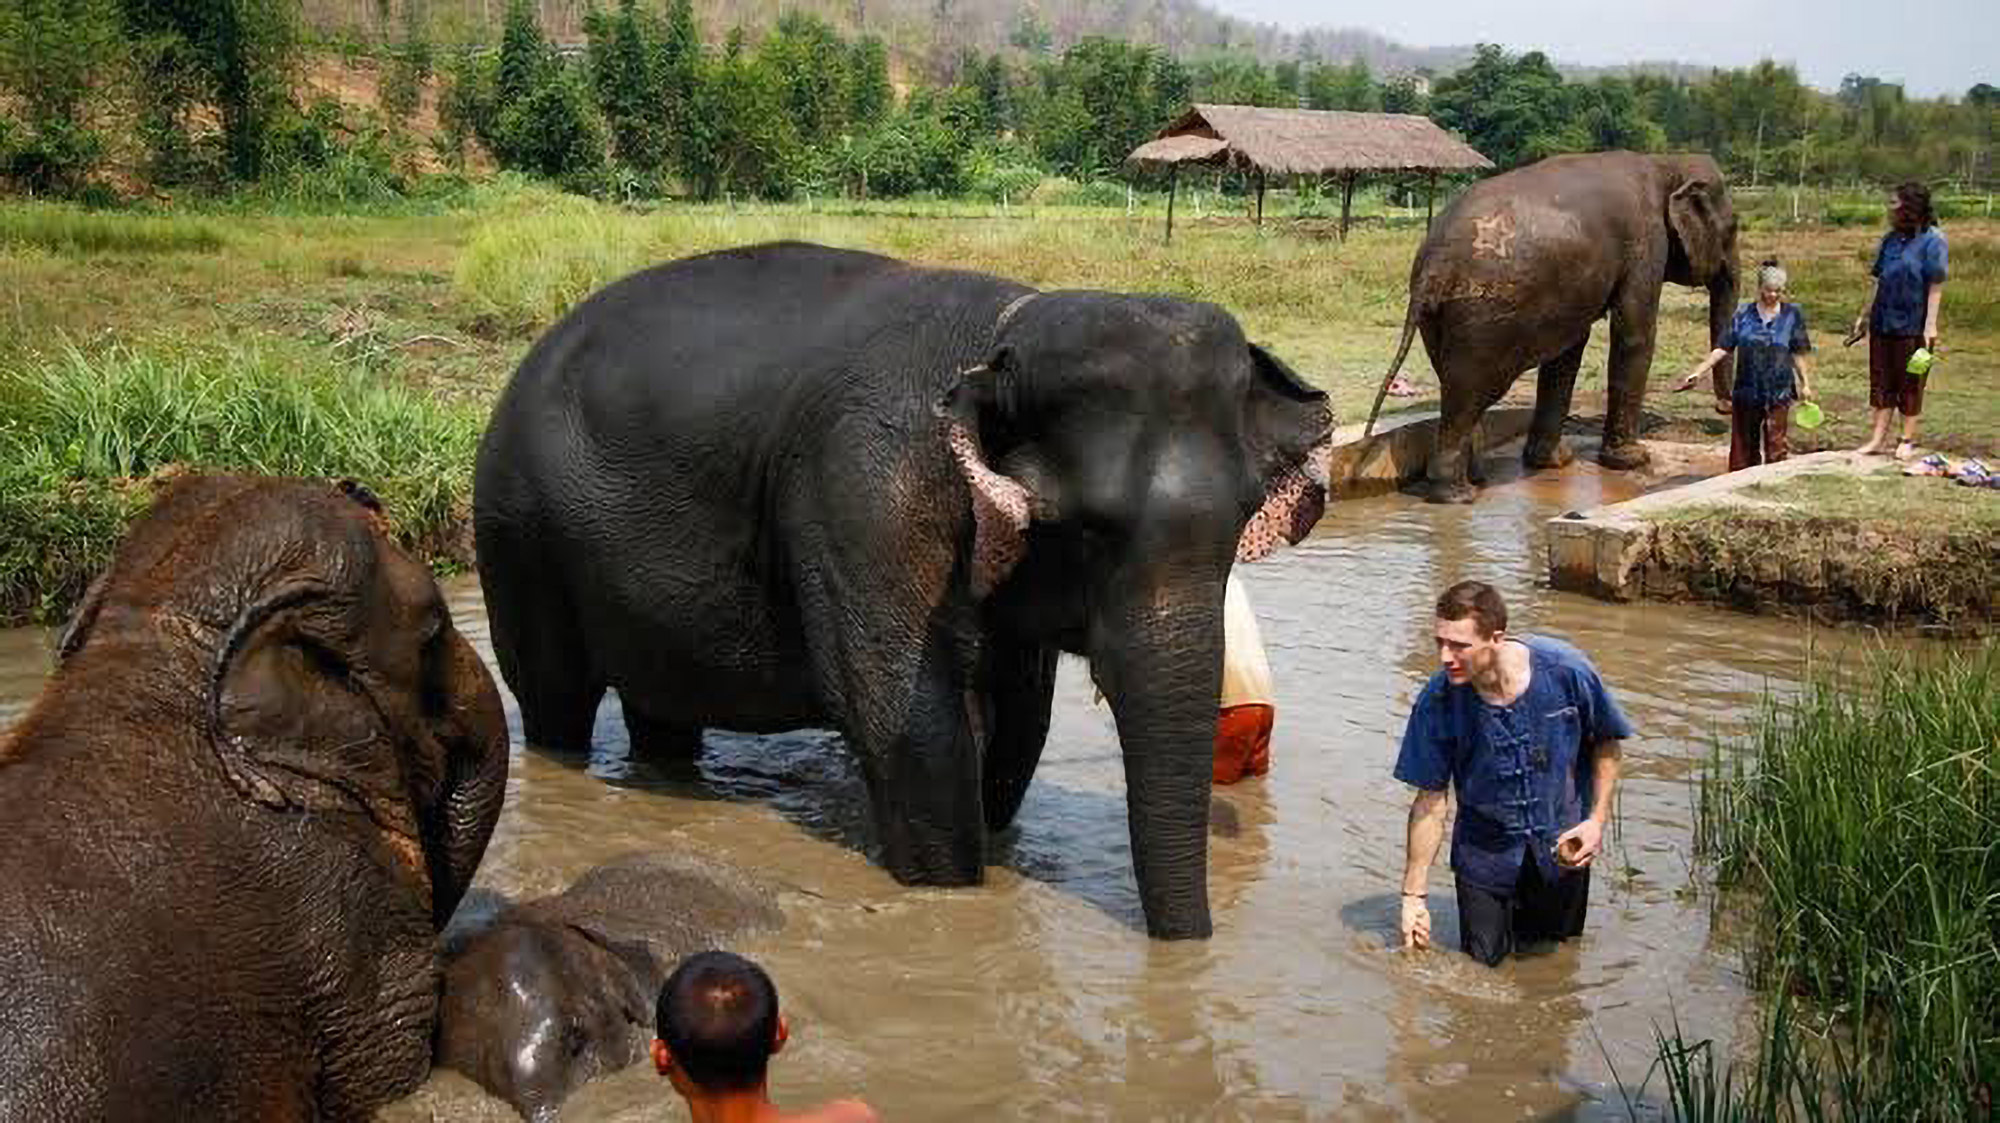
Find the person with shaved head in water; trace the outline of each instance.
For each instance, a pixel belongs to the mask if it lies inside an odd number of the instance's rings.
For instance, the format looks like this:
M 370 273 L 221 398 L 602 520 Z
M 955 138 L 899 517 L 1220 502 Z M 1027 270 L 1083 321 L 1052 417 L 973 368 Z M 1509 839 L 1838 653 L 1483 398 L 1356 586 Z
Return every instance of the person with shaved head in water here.
M 839 1100 L 805 1112 L 785 1112 L 769 1100 L 768 1061 L 787 1044 L 790 1024 L 779 1008 L 775 985 L 756 963 L 727 951 L 704 951 L 684 959 L 664 983 L 656 1007 L 656 1037 L 651 1048 L 656 1068 L 687 1103 L 694 1123 L 877 1123 L 878 1115 L 859 1100 Z

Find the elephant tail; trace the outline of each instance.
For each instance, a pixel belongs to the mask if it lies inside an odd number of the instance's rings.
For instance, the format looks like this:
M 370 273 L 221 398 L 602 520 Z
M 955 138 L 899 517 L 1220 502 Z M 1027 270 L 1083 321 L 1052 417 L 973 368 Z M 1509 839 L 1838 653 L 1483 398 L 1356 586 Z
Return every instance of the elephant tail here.
M 1371 434 L 1390 385 L 1400 370 L 1407 356 L 1418 321 L 1418 302 L 1413 296 L 1408 305 L 1399 347 L 1391 366 L 1384 376 L 1380 385 L 1363 434 L 1364 439 Z

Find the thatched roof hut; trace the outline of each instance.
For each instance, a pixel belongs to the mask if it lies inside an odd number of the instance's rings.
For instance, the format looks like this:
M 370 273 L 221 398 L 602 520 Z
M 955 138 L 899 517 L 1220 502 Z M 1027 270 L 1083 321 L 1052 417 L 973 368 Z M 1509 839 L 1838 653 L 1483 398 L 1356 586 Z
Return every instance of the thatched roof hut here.
M 1288 109 L 1197 103 L 1129 156 L 1127 162 L 1177 170 L 1183 164 L 1213 165 L 1254 171 L 1258 178 L 1258 214 L 1260 223 L 1266 175 L 1340 175 L 1345 184 L 1341 233 L 1347 232 L 1354 178 L 1363 172 L 1460 171 L 1492 168 L 1494 163 L 1421 115 Z M 1169 237 L 1174 189 L 1170 180 Z

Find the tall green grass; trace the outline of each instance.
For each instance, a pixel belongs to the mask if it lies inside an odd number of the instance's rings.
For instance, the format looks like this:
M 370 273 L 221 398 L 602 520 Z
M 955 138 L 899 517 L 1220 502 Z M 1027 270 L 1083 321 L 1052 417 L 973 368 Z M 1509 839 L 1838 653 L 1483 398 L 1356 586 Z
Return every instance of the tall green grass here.
M 1686 1119 L 1988 1120 L 2000 1073 L 2000 644 L 1913 659 L 1879 655 L 1857 676 L 1818 673 L 1799 697 L 1767 703 L 1761 722 L 1741 751 L 1716 754 L 1703 777 L 1697 817 L 1697 848 L 1715 862 L 1719 885 L 1753 901 L 1750 967 L 1763 986 L 1803 1003 L 1796 1011 L 1785 997 L 1768 1024 L 1759 1064 L 1746 1074 L 1722 1069 L 1672 1036 L 1661 1047 L 1677 1107 Z
M 53 363 L 0 371 L 0 619 L 57 620 L 107 559 L 125 523 L 150 500 L 149 477 L 180 468 L 359 479 L 380 493 L 399 539 L 434 561 L 458 561 L 456 542 L 468 509 L 471 465 L 483 419 L 475 410 L 446 404 L 362 372 L 252 350 L 109 350 L 87 354 L 71 346 Z
M 205 219 L 182 216 L 164 216 L 90 210 L 67 204 L 52 203 L 0 204 L 0 248 L 36 247 L 64 254 L 152 254 L 217 251 L 226 240 L 219 225 Z

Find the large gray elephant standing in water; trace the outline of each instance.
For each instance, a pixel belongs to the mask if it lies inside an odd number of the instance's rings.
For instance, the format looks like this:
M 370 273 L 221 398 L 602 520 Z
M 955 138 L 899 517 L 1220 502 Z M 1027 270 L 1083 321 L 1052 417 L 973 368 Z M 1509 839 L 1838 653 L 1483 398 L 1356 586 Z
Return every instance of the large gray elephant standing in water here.
M 1719 339 L 1734 312 L 1738 288 L 1737 221 L 1720 168 L 1706 155 L 1654 156 L 1614 152 L 1553 157 L 1475 184 L 1439 216 L 1418 252 L 1411 271 L 1408 310 L 1399 350 L 1371 411 L 1369 428 L 1417 330 L 1439 378 L 1442 412 L 1436 445 L 1427 465 L 1429 497 L 1436 501 L 1469 501 L 1473 494 L 1467 478 L 1473 436 L 1481 417 L 1528 367 L 1539 367 L 1535 410 L 1524 458 L 1529 467 L 1556 467 L 1568 461 L 1559 436 L 1593 323 L 1608 315 L 1611 326 L 1607 406 L 1599 462 L 1618 470 L 1642 466 L 1647 458 L 1636 431 L 1654 350 L 1660 290 L 1664 281 L 1708 289 L 1709 341 Z M 1715 396 L 1727 404 L 1731 374 L 1727 359 L 1715 370 Z
M 1083 653 L 1113 710 L 1123 748 L 1134 864 L 1149 932 L 1164 939 L 1209 935 L 1205 832 L 1221 660 L 1223 584 L 1232 564 L 1303 536 L 1321 513 L 1331 418 L 1323 396 L 1256 345 L 1221 308 L 1183 300 L 1082 291 L 1041 293 L 994 276 L 914 266 L 871 254 L 789 243 L 721 251 L 644 271 L 595 293 L 536 343 L 497 406 L 475 469 L 475 530 L 495 649 L 532 743 L 558 750 L 585 750 L 601 693 L 617 688 L 635 750 L 692 754 L 705 726 L 764 732 L 837 727 L 863 767 L 884 865 L 904 883 L 963 885 L 982 880 L 987 832 L 1013 820 L 1043 748 L 1058 652 Z

